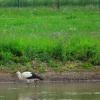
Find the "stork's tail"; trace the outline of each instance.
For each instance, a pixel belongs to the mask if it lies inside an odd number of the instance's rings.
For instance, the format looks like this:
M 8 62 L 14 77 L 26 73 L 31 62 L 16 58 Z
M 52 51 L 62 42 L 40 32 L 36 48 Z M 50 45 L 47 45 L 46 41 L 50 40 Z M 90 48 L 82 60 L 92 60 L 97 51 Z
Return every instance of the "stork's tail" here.
M 38 80 L 42 80 L 44 79 L 40 76 L 36 74 L 32 73 L 32 77 L 35 78 L 40 79 Z
M 42 77 L 37 75 L 37 77 L 39 80 L 43 80 L 43 78 Z

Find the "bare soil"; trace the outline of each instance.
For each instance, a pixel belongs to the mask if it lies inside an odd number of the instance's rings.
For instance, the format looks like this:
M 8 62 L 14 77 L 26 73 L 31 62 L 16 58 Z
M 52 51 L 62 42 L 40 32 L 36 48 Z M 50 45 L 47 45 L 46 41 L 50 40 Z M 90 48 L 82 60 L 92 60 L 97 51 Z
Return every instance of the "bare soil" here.
M 100 81 L 100 72 L 73 72 L 59 73 L 52 72 L 48 72 L 43 74 L 38 74 L 41 75 L 44 79 L 44 81 L 71 81 L 71 80 L 76 81 L 85 80 L 83 81 L 88 80 L 95 81 L 93 80 L 97 81 Z M 5 73 L 0 73 L 0 82 L 16 82 L 14 83 L 19 82 L 20 82 L 16 75 L 17 74 Z

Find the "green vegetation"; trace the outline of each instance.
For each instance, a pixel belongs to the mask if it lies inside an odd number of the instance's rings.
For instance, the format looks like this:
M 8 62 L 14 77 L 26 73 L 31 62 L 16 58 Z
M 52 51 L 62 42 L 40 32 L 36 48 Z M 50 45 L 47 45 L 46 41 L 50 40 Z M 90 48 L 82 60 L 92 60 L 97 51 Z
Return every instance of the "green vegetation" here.
M 0 0 L 0 7 L 12 7 L 10 6 L 15 7 L 24 7 L 29 6 L 30 8 L 30 6 L 34 7 L 39 6 L 53 6 L 57 7 L 58 5 L 61 6 L 67 6 L 65 5 L 70 6 L 68 5 L 72 6 L 70 5 L 77 6 L 88 6 L 86 5 L 99 6 L 100 4 L 100 0 Z
M 100 63 L 100 10 L 98 9 L 92 9 L 79 8 L 81 9 L 75 8 L 69 8 L 65 7 L 67 8 L 61 8 L 60 10 L 49 8 L 33 8 L 35 9 L 29 8 L 1 8 L 0 11 L 0 62 L 1 66 L 8 64 L 8 65 L 14 63 L 21 64 L 25 64 L 33 60 L 45 62 L 49 64 L 53 67 L 59 68 L 60 64 L 56 64 L 52 63 L 53 60 L 57 60 L 62 62 L 63 63 L 67 62 L 68 61 L 76 61 L 76 60 L 84 62 L 88 62 L 89 64 L 84 65 L 86 68 L 90 64 L 99 65 Z M 45 69 L 40 66 L 40 70 L 42 71 Z

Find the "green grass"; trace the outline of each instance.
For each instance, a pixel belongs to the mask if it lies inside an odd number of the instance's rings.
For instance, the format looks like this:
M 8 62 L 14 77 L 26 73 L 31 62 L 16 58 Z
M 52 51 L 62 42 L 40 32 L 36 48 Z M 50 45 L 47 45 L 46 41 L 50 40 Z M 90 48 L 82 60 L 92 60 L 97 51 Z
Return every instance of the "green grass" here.
M 3 6 L 7 7 L 11 6 L 9 7 L 14 6 L 12 7 L 16 6 L 15 7 L 19 5 L 21 7 L 30 6 L 34 7 L 39 6 L 57 6 L 58 0 L 19 0 L 19 4 L 18 5 L 18 0 L 1 0 L 0 3 L 1 8 Z M 88 5 L 99 6 L 100 1 L 98 0 L 59 0 L 59 1 L 60 6 L 64 6 L 68 5 L 66 6 L 70 5 L 71 7 L 71 5 L 75 6 L 79 5 L 77 6 L 87 6 Z
M 74 61 L 78 60 L 91 63 L 92 64 L 99 65 L 100 63 L 100 11 L 99 9 L 95 9 L 75 8 L 71 8 L 67 7 L 65 8 L 61 8 L 60 10 L 49 8 L 33 8 L 35 9 L 29 8 L 0 8 L 0 64 L 4 65 L 4 64 L 13 62 L 15 63 L 19 63 L 23 64 L 30 61 L 34 60 L 45 61 L 43 62 L 48 62 L 51 60 L 59 60 L 63 62 L 70 61 Z

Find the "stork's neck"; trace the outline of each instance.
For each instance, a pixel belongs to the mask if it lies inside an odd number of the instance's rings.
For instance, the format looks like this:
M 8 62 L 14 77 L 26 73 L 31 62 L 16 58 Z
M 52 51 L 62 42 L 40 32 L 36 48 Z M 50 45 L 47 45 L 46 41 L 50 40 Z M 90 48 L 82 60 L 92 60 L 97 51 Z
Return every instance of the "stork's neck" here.
M 18 70 L 17 75 L 20 80 L 22 80 L 22 77 L 21 72 L 20 73 Z

